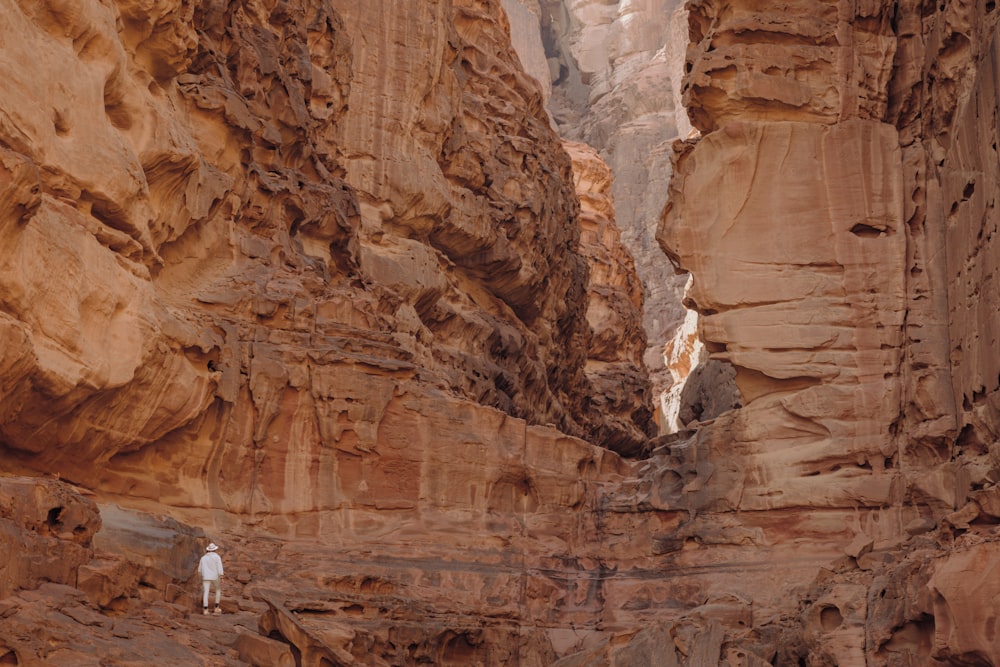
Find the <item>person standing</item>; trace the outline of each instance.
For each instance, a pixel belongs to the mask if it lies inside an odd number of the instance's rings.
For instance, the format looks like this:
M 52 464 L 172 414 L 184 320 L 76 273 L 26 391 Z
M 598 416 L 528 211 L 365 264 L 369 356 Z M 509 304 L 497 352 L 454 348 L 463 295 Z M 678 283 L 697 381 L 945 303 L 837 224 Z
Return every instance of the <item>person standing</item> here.
M 220 602 L 221 596 L 220 584 L 224 571 L 221 558 L 217 552 L 218 548 L 213 542 L 206 547 L 206 552 L 201 558 L 199 564 L 199 570 L 203 583 L 203 614 L 208 616 L 209 591 L 214 582 L 215 588 L 215 614 L 221 614 Z

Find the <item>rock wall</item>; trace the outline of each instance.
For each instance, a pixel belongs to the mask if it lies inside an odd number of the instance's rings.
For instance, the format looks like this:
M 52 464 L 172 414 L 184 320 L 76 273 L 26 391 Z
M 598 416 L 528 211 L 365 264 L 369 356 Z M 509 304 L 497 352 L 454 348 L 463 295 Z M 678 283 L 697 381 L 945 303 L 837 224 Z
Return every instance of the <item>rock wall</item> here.
M 681 103 L 680 88 L 687 34 L 687 14 L 682 3 L 673 0 L 609 3 L 554 0 L 505 0 L 504 7 L 514 19 L 514 44 L 527 72 L 539 79 L 544 89 L 552 89 L 546 105 L 561 135 L 594 147 L 608 164 L 613 172 L 612 192 L 623 242 L 632 254 L 646 295 L 643 322 L 649 344 L 643 359 L 649 369 L 658 408 L 656 416 L 662 430 L 668 430 L 666 412 L 678 409 L 670 406 L 667 393 L 673 381 L 664 350 L 685 318 L 682 302 L 684 282 L 664 260 L 655 238 L 657 221 L 666 202 L 671 169 L 671 141 L 688 135 L 692 128 Z
M 105 655 L 121 664 L 238 664 L 303 660 L 308 664 L 471 664 L 546 664 L 600 634 L 599 624 L 627 627 L 668 603 L 663 590 L 644 606 L 628 606 L 639 577 L 618 577 L 600 552 L 607 546 L 631 561 L 627 537 L 634 523 L 670 524 L 671 515 L 644 517 L 603 509 L 604 487 L 632 465 L 615 454 L 645 452 L 652 426 L 637 278 L 614 230 L 604 166 L 584 153 L 576 171 L 542 104 L 542 92 L 513 56 L 506 17 L 497 2 L 297 3 L 81 2 L 9 0 L 0 5 L 5 35 L 0 58 L 0 436 L 4 472 L 57 476 L 94 495 L 106 524 L 92 542 L 85 524 L 78 548 L 58 568 L 12 572 L 4 584 L 0 659 L 17 664 L 79 664 Z M 191 563 L 207 533 L 223 545 L 234 574 L 225 605 L 241 626 L 204 639 Z M 48 609 L 60 609 L 59 623 L 40 623 Z M 652 573 L 658 566 L 640 556 L 635 566 Z
M 379 418 L 404 384 L 415 382 L 575 435 L 603 434 L 630 450 L 645 438 L 644 414 L 606 415 L 590 408 L 591 387 L 584 371 L 592 336 L 586 319 L 588 266 L 579 249 L 578 209 L 569 159 L 548 126 L 537 87 L 515 64 L 500 7 L 442 3 L 369 9 L 321 3 L 302 10 L 283 3 L 195 5 L 163 2 L 148 6 L 85 3 L 71 11 L 45 2 L 12 3 L 3 11 L 21 38 L 3 53 L 3 170 L 5 186 L 2 280 L 4 347 L 3 444 L 28 466 L 92 480 L 94 463 L 162 448 L 172 451 L 180 477 L 203 487 L 198 501 L 248 512 L 255 502 L 282 502 L 287 485 L 247 493 L 246 480 L 270 478 L 259 470 L 275 442 L 315 459 L 349 434 L 363 451 L 376 441 Z M 201 460 L 230 471 L 231 488 L 205 480 Z M 411 24 L 423 26 L 396 48 L 396 32 Z
M 590 267 L 587 316 L 593 334 L 586 369 L 593 390 L 592 403 L 594 409 L 612 419 L 619 415 L 628 416 L 597 438 L 618 452 L 633 454 L 645 453 L 644 448 L 653 431 L 651 427 L 644 433 L 633 432 L 630 440 L 614 441 L 617 433 L 629 433 L 630 424 L 652 424 L 653 400 L 650 390 L 648 372 L 643 362 L 647 342 L 642 320 L 644 293 L 636 273 L 633 258 L 622 242 L 615 218 L 611 170 L 592 147 L 576 142 L 565 142 L 565 146 L 572 160 L 575 186 L 580 199 L 581 249 Z
M 550 98 L 515 58 L 507 15 L 499 2 L 132 3 L 0 0 L 0 328 L 0 538 L 18 558 L 0 568 L 0 661 L 6 664 L 271 664 L 776 665 L 1000 664 L 991 600 L 1000 520 L 995 302 L 997 11 L 993 3 L 786 3 L 777 9 L 742 0 L 692 0 L 685 100 L 700 135 L 668 147 L 663 41 L 668 5 L 523 4 L 514 25 L 539 25 L 547 69 L 557 82 Z M 673 173 L 658 238 L 672 261 L 693 276 L 687 295 L 709 358 L 733 371 L 744 407 L 719 405 L 682 419 L 677 433 L 652 438 L 640 307 L 660 312 L 641 291 L 613 221 L 638 200 L 619 187 L 664 178 Z M 227 570 L 223 619 L 201 617 L 193 563 L 209 539 L 221 545 Z M 562 144 L 549 119 L 605 145 Z M 659 92 L 662 104 L 627 106 L 632 89 Z M 664 191 L 651 187 L 646 204 L 666 201 Z
M 670 498 L 660 507 L 690 506 L 707 525 L 728 521 L 741 531 L 755 524 L 746 515 L 783 516 L 784 534 L 765 532 L 761 545 L 790 557 L 806 533 L 816 553 L 841 551 L 819 574 L 790 570 L 781 584 L 802 602 L 791 614 L 755 615 L 753 632 L 730 626 L 727 645 L 768 664 L 855 665 L 998 663 L 994 632 L 961 616 L 977 596 L 958 572 L 980 571 L 980 586 L 991 587 L 992 575 L 971 565 L 991 550 L 997 538 L 992 503 L 995 476 L 991 363 L 981 356 L 983 341 L 993 341 L 991 234 L 991 193 L 996 190 L 994 142 L 997 109 L 994 82 L 997 13 L 992 3 L 930 5 L 925 3 L 792 3 L 772 10 L 751 2 L 690 2 L 691 34 L 684 98 L 702 138 L 677 144 L 670 200 L 658 236 L 673 261 L 693 274 L 687 300 L 699 312 L 701 333 L 711 357 L 732 363 L 745 406 L 668 443 L 650 463 L 651 480 Z M 729 581 L 726 589 L 759 602 L 753 587 Z

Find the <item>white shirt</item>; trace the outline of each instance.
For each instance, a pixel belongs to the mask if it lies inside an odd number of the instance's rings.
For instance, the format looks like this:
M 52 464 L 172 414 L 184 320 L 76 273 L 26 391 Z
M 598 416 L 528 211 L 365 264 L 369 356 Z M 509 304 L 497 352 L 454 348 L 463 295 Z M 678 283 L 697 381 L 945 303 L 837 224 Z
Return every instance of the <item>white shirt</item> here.
M 203 580 L 218 580 L 224 573 L 221 557 L 216 552 L 207 552 L 201 558 L 199 565 L 199 572 Z

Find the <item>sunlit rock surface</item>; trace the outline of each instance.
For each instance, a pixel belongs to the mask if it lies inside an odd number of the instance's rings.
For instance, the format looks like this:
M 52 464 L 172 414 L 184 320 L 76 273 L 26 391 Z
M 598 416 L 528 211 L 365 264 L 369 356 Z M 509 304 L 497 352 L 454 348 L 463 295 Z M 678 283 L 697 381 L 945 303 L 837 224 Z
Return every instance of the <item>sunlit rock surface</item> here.
M 188 617 L 198 593 L 191 560 L 210 538 L 223 543 L 236 573 L 226 611 L 247 614 L 249 634 L 291 645 L 307 660 L 463 661 L 464 651 L 496 665 L 514 656 L 544 664 L 583 641 L 569 629 L 575 622 L 594 629 L 601 613 L 600 533 L 610 527 L 596 515 L 603 484 L 629 467 L 611 451 L 643 452 L 652 428 L 637 279 L 607 220 L 592 222 L 607 232 L 585 248 L 573 166 L 544 109 L 541 89 L 513 53 L 506 15 L 498 3 L 102 3 L 10 2 L 0 5 L 6 37 L 0 55 L 0 328 L 0 438 L 7 472 L 55 475 L 95 494 L 108 530 L 50 574 L 12 570 L 3 590 L 33 589 L 41 579 L 78 588 L 27 590 L 15 616 L 29 628 L 38 605 L 132 617 L 153 602 L 170 618 Z M 346 588 L 380 596 L 363 581 L 397 571 L 392 615 L 378 612 L 386 603 L 351 601 L 343 613 L 291 627 L 287 615 L 306 613 L 286 597 L 242 590 L 259 576 L 285 582 L 307 570 L 319 589 L 271 588 L 332 610 L 326 579 L 344 577 Z M 58 626 L 6 649 L 16 664 L 29 664 L 47 644 L 74 644 L 77 634 Z M 78 621 L 113 644 L 166 626 L 116 630 L 115 622 Z M 249 660 L 254 650 L 282 652 L 243 633 L 216 659 Z M 620 350 L 609 347 L 616 290 L 627 296 Z M 381 620 L 345 644 L 330 638 L 357 620 L 358 609 Z M 286 542 L 302 558 L 277 567 Z M 95 639 L 90 654 L 117 654 Z M 565 581 L 580 577 L 580 592 L 566 592 Z M 499 628 L 472 631 L 493 615 Z M 120 663 L 137 660 L 124 641 Z M 522 639 L 524 624 L 543 624 Z
M 677 144 L 670 200 L 657 236 L 674 262 L 693 276 L 687 302 L 700 313 L 700 331 L 711 358 L 733 364 L 744 407 L 667 441 L 650 462 L 651 488 L 670 489 L 665 506 L 688 505 L 706 525 L 723 520 L 745 531 L 752 515 L 783 517 L 784 530 L 764 538 L 779 563 L 798 553 L 806 534 L 815 554 L 839 548 L 841 554 L 818 571 L 787 569 L 779 585 L 801 600 L 797 609 L 756 616 L 752 632 L 729 624 L 728 643 L 769 664 L 885 665 L 945 663 L 998 664 L 995 633 L 963 616 L 992 578 L 975 565 L 995 545 L 995 409 L 990 398 L 998 389 L 981 345 L 993 337 L 995 315 L 982 312 L 997 296 L 990 278 L 993 216 L 989 200 L 996 188 L 995 8 L 947 5 L 931 8 L 905 3 L 798 3 L 772 8 L 741 2 L 689 2 L 692 34 L 683 94 L 701 138 Z M 735 581 L 727 589 L 757 602 L 763 598 L 751 585 Z M 976 592 L 967 583 L 971 571 L 979 571 Z
M 777 9 L 735 0 L 692 1 L 685 99 L 697 134 L 681 130 L 663 54 L 677 13 L 670 3 L 542 3 L 506 13 L 500 2 L 132 3 L 0 0 L 0 447 L 0 535 L 11 557 L 0 569 L 0 664 L 409 665 L 833 665 L 1000 664 L 990 602 L 996 590 L 998 490 L 995 242 L 997 10 L 988 4 L 793 3 Z M 652 438 L 650 389 L 640 365 L 653 295 L 642 296 L 628 256 L 668 274 L 675 264 L 693 277 L 686 296 L 710 363 L 733 374 L 740 396 L 691 392 L 675 432 Z M 666 252 L 656 264 L 615 231 L 639 182 L 645 211 L 667 207 L 656 235 Z M 211 539 L 226 562 L 222 617 L 201 616 L 195 562 Z M 546 68 L 521 55 L 540 41 L 511 30 L 538 23 Z M 675 344 L 677 370 L 699 356 L 690 332 Z

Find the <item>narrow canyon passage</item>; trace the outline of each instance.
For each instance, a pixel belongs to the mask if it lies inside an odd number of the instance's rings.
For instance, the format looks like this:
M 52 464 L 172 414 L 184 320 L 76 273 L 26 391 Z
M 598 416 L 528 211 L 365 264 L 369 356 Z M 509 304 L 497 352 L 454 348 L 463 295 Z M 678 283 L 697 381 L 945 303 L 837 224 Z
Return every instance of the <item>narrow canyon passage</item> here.
M 0 0 L 0 545 L 0 665 L 366 665 L 753 666 L 1000 664 L 1000 646 L 992 614 L 999 515 L 997 314 L 997 10 L 994 3 L 831 2 L 475 0 L 283 1 Z M 225 562 L 220 615 L 202 615 L 198 560 L 211 542 Z

